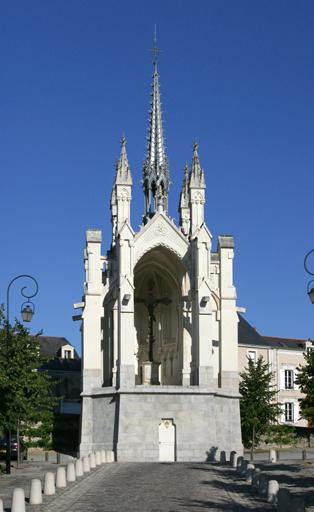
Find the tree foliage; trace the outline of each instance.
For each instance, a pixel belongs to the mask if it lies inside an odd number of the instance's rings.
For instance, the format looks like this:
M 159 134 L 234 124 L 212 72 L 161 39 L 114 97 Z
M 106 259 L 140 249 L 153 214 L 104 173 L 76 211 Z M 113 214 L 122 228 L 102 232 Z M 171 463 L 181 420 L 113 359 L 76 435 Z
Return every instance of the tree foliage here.
M 298 384 L 301 391 L 305 396 L 299 400 L 300 406 L 301 417 L 308 420 L 309 424 L 313 426 L 314 420 L 314 350 L 310 350 L 309 352 L 304 354 L 304 358 L 306 364 L 297 368 L 298 373 L 295 381 L 297 385 Z
M 261 355 L 255 363 L 252 359 L 248 358 L 248 365 L 240 375 L 241 380 L 239 390 L 241 395 L 240 404 L 242 435 L 243 442 L 245 447 L 251 447 L 252 451 L 262 436 L 266 433 L 267 429 L 272 423 L 277 422 L 277 418 L 281 411 L 281 407 L 276 401 L 276 397 L 277 391 L 272 384 L 272 375 L 268 363 L 265 363 Z
M 0 308 L 0 392 L 1 396 L 0 405 L 0 427 L 2 431 L 10 430 L 15 431 L 18 423 L 24 435 L 34 435 L 37 439 L 37 444 L 47 448 L 49 447 L 53 421 L 53 409 L 57 401 L 54 395 L 54 382 L 47 372 L 40 369 L 44 361 L 40 353 L 40 345 L 38 336 L 31 336 L 26 328 L 16 320 L 13 326 L 7 324 L 2 310 Z
M 292 446 L 296 445 L 297 441 L 296 432 L 295 427 L 288 425 L 280 425 L 272 425 L 268 427 L 264 438 L 263 439 L 266 444 L 281 446 L 287 445 Z

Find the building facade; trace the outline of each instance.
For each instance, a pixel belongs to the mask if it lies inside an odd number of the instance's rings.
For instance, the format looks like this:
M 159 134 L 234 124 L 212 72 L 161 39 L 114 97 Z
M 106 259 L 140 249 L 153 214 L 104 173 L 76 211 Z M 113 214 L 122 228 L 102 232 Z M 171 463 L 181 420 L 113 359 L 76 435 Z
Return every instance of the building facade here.
M 125 138 L 121 142 L 121 153 L 117 163 L 111 198 L 112 243 L 105 257 L 102 252 L 102 235 L 99 229 L 87 230 L 84 258 L 86 276 L 82 302 L 74 305 L 82 310 L 82 352 L 83 376 L 81 441 L 80 450 L 82 456 L 93 449 L 114 449 L 118 461 L 205 460 L 218 450 L 242 450 L 240 424 L 238 383 L 238 321 L 233 271 L 234 243 L 232 236 L 219 236 L 216 251 L 212 245 L 212 236 L 205 222 L 205 175 L 200 163 L 198 145 L 194 144 L 191 167 L 185 166 L 179 204 L 179 225 L 168 214 L 170 176 L 164 141 L 157 62 L 154 62 L 147 152 L 142 171 L 144 210 L 140 229 L 135 233 L 131 224 L 132 177 L 127 155 Z
M 308 427 L 308 422 L 300 417 L 299 408 L 299 400 L 303 395 L 295 382 L 297 375 L 297 367 L 305 365 L 304 355 L 307 351 L 313 349 L 313 344 L 311 340 L 263 336 L 241 316 L 239 316 L 239 372 L 243 371 L 247 365 L 247 357 L 256 361 L 258 357 L 262 356 L 264 360 L 270 364 L 270 369 L 274 375 L 273 384 L 278 391 L 277 398 L 278 403 L 282 404 L 282 413 L 278 423 L 301 427 Z
M 65 337 L 43 336 L 37 336 L 40 343 L 41 354 L 46 360 L 40 369 L 46 370 L 53 379 L 55 383 L 54 390 L 55 396 L 58 397 L 58 402 L 55 408 L 54 413 L 52 439 L 52 446 L 56 451 L 76 455 L 79 443 L 79 431 L 81 407 L 81 360 L 72 344 Z

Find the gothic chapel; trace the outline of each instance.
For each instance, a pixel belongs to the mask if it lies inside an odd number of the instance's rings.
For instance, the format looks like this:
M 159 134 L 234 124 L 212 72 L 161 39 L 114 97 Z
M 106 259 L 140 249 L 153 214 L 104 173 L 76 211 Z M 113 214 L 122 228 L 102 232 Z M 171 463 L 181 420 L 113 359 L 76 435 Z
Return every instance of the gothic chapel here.
M 157 64 L 155 59 L 153 73 L 148 145 L 142 173 L 144 209 L 140 230 L 134 233 L 130 220 L 132 178 L 127 156 L 126 142 L 123 137 L 111 197 L 112 242 L 106 256 L 102 255 L 100 229 L 87 230 L 84 257 L 86 275 L 83 300 L 74 306 L 82 309 L 82 336 L 83 382 L 80 455 L 102 448 L 114 450 L 117 461 L 205 461 L 210 454 L 224 450 L 242 451 L 239 406 L 238 382 L 236 290 L 233 283 L 234 240 L 232 236 L 219 236 L 216 250 L 212 250 L 212 236 L 204 220 L 206 178 L 199 159 L 198 146 L 194 144 L 191 167 L 185 166 L 182 189 L 179 202 L 179 227 L 168 214 L 168 198 L 170 182 L 168 161 L 165 150 Z

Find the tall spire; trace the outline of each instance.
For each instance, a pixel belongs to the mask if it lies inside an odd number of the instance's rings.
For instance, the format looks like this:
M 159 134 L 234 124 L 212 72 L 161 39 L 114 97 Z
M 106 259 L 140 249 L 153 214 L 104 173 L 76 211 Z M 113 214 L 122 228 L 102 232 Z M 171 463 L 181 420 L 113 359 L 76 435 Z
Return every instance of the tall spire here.
M 167 212 L 168 206 L 168 194 L 170 181 L 168 161 L 166 156 L 163 130 L 159 80 L 159 76 L 157 68 L 157 61 L 159 52 L 156 41 L 156 32 L 155 34 L 153 53 L 153 76 L 149 122 L 147 151 L 143 167 L 143 188 L 145 199 L 144 214 L 143 219 L 145 224 L 152 215 L 157 211 L 162 211 Z

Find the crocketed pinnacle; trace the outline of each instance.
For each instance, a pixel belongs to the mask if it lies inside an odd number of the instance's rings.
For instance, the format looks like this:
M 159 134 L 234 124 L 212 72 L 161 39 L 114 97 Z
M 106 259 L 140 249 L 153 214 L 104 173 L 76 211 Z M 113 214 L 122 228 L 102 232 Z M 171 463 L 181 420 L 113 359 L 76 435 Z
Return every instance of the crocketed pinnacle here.
M 157 69 L 157 63 L 155 60 L 154 67 L 151 99 L 151 104 L 149 120 L 148 140 L 146 157 L 144 162 L 143 171 L 143 189 L 145 196 L 145 203 L 144 220 L 146 221 L 157 211 L 167 211 L 168 201 L 168 195 L 170 180 L 168 163 L 166 155 L 163 128 L 160 96 L 159 75 Z
M 198 153 L 198 146 L 197 142 L 194 142 L 193 149 L 193 154 L 191 170 L 190 183 L 190 187 L 193 188 L 204 188 L 206 187 L 204 173 L 200 165 L 200 163 Z
M 180 206 L 183 207 L 188 207 L 189 197 L 188 198 L 189 190 L 189 170 L 187 162 L 186 161 L 184 168 L 184 175 L 183 179 L 182 188 L 180 196 Z
M 124 136 L 123 136 L 120 142 L 121 142 L 121 151 L 119 160 L 117 161 L 116 168 L 116 175 L 115 184 L 121 184 L 132 185 L 132 180 L 131 173 L 128 161 L 126 149 L 126 140 Z

